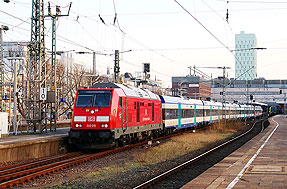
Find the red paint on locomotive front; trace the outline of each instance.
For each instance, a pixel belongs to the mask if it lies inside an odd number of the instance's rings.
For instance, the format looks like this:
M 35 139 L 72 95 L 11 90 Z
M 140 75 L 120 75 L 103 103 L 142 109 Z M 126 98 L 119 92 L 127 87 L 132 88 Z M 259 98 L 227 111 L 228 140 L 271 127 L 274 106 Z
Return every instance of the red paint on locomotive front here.
M 153 124 L 157 124 L 161 123 L 161 102 L 158 100 L 143 99 L 126 97 L 122 89 L 105 89 L 112 92 L 110 107 L 76 107 L 76 102 L 77 98 L 76 96 L 75 103 L 73 114 L 72 125 L 72 129 L 100 129 L 109 129 L 124 128 L 145 125 Z M 108 116 L 108 121 L 101 121 L 96 118 L 104 116 Z M 93 91 L 103 91 L 104 89 L 79 89 L 78 91 L 88 90 Z M 74 117 L 81 117 L 83 120 L 75 120 Z M 107 123 L 108 127 L 102 127 L 100 126 Z M 120 96 L 122 99 L 122 106 L 120 106 Z M 141 108 L 138 115 L 137 108 Z M 152 106 L 154 106 L 154 112 L 152 112 Z M 79 126 L 81 123 L 81 127 Z M 154 113 L 154 115 L 151 114 Z
M 145 132 L 155 129 L 151 126 L 156 124 L 161 125 L 162 119 L 161 101 L 158 99 L 150 99 L 134 97 L 127 97 L 122 88 L 100 88 L 98 89 L 79 89 L 75 98 L 71 130 L 69 136 L 72 144 L 83 144 L 81 147 L 84 147 L 84 143 L 88 145 L 90 142 L 92 146 L 94 143 L 96 147 L 107 144 L 106 147 L 114 146 L 115 140 L 128 133 Z M 96 101 L 98 94 L 109 94 L 110 96 L 109 102 L 104 98 L 105 106 L 94 107 L 102 102 L 100 100 Z M 91 104 L 87 103 L 90 99 Z M 150 127 L 146 126 L 150 125 Z

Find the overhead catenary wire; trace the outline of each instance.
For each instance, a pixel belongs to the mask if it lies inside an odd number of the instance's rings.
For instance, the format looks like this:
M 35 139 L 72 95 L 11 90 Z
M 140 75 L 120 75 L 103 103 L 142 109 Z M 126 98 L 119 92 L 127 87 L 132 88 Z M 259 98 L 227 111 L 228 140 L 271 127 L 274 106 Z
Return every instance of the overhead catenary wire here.
M 21 21 L 25 23 L 26 23 L 30 24 L 31 23 L 27 21 L 13 15 L 2 10 L 0 10 L 0 12 L 1 12 L 12 17 Z
M 228 2 L 233 3 L 253 3 L 268 4 L 287 4 L 287 1 L 244 1 L 236 0 L 232 0 Z M 226 1 L 224 0 L 217 0 L 220 1 Z
M 232 50 L 222 42 L 210 31 L 196 18 L 176 0 L 173 0 L 184 10 L 195 20 L 211 35 L 222 45 L 233 55 L 238 62 L 242 65 L 241 61 L 239 60 L 233 52 L 233 50 Z M 244 72 L 244 73 L 240 75 L 240 76 L 246 73 L 246 71 L 249 75 L 251 74 L 247 72 L 251 71 L 249 70 L 255 67 L 254 66 L 252 67 Z M 224 87 L 226 87 L 232 83 L 228 83 L 227 86 L 225 83 L 224 85 L 223 83 Z M 235 79 L 236 81 L 239 77 Z
M 72 44 L 76 46 L 80 45 L 79 47 L 86 48 L 87 50 L 86 46 L 81 45 L 80 44 L 69 41 L 69 42 L 65 40 L 60 40 L 69 44 Z M 160 56 L 164 57 L 166 56 L 160 53 Z M 174 60 L 168 59 L 172 62 L 177 62 Z M 147 50 L 153 50 L 153 51 L 156 49 L 150 49 L 150 48 Z M 90 49 L 92 48 L 87 47 Z M 157 49 L 156 51 L 158 51 Z
M 72 40 L 71 41 L 67 41 L 63 39 L 58 39 L 56 40 L 60 40 L 68 44 L 72 44 L 76 46 L 80 45 L 82 45 L 78 47 L 84 48 L 87 47 L 86 45 L 82 44 L 79 42 L 77 43 L 71 42 Z M 157 49 L 151 49 L 153 50 L 149 49 L 148 50 L 155 52 L 156 51 L 160 51 Z M 117 13 L 117 17 L 119 15 L 124 15 L 122 14 Z M 169 61 L 176 62 L 178 61 L 172 60 Z M 108 26 L 110 28 L 114 28 L 112 26 Z M 160 53 L 161 54 L 164 56 L 166 56 L 164 54 Z M 88 48 L 93 49 L 89 47 L 88 47 Z
M 88 32 L 85 28 L 80 22 L 79 19 L 75 20 L 75 22 L 79 24 L 82 29 L 94 40 L 95 40 L 98 45 L 102 48 L 105 49 L 105 47 L 104 47 L 99 43 L 97 39 L 95 39 L 95 37 Z
M 139 41 L 139 40 L 127 33 L 123 33 L 125 34 L 125 37 L 127 37 L 131 40 L 140 45 L 144 47 L 158 55 L 162 57 L 163 57 L 171 62 L 176 62 L 175 60 L 166 56 L 161 53 L 160 53 L 144 44 L 144 43 Z M 71 12 L 78 14 L 77 15 L 83 16 L 82 17 L 84 18 L 95 21 L 98 23 L 99 23 L 99 21 L 93 18 L 86 15 L 80 14 L 74 11 Z M 103 25 L 111 29 L 113 28 L 112 26 L 105 24 Z M 117 29 L 115 31 L 119 30 L 118 33 L 119 31 L 122 35 L 122 31 L 117 27 L 113 27 Z
M 117 15 L 115 0 L 113 0 L 114 11 L 115 13 L 114 22 L 114 26 L 116 21 L 118 26 L 118 27 L 120 31 L 124 34 L 126 33 L 121 29 L 119 22 L 119 19 L 117 17 L 118 13 Z
M 217 37 L 206 27 L 195 17 L 182 5 L 176 0 L 174 0 L 185 12 L 189 15 L 200 25 L 213 37 L 224 47 L 230 52 L 241 65 L 242 67 L 243 65 L 241 61 L 240 61 L 230 48 L 226 45 Z M 248 74 L 250 75 L 249 72 Z

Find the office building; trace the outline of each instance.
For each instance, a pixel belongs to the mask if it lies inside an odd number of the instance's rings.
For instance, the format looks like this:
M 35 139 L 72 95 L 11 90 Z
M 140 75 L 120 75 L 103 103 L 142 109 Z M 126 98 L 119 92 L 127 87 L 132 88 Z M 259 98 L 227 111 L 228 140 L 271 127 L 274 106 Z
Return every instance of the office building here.
M 238 80 L 252 80 L 256 78 L 257 76 L 257 53 L 255 48 L 257 47 L 257 43 L 256 36 L 255 34 L 247 34 L 243 31 L 241 31 L 240 34 L 236 34 L 235 37 L 235 78 Z

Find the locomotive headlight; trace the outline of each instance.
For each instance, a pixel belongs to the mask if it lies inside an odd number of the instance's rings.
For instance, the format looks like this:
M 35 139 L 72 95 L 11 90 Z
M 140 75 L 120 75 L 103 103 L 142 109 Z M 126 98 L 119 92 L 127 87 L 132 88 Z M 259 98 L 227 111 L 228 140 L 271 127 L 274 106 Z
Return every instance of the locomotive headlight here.
M 76 124 L 75 127 L 79 127 L 79 124 Z
M 79 127 L 82 127 L 82 124 L 79 124 Z
M 90 113 L 93 114 L 96 112 L 93 110 L 91 110 Z
M 108 124 L 101 124 L 101 128 L 108 128 Z

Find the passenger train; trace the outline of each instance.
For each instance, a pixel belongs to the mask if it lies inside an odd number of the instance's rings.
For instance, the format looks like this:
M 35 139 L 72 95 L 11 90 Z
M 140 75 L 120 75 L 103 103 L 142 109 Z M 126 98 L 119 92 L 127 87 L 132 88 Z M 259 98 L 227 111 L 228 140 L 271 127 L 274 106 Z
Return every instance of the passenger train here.
M 230 120 L 237 119 L 246 119 L 262 116 L 262 108 L 258 106 L 239 104 L 225 104 L 218 102 L 206 101 L 191 99 L 186 99 L 182 97 L 160 96 L 146 89 L 138 88 L 115 83 L 98 83 L 88 89 L 78 89 L 74 104 L 71 129 L 69 133 L 69 143 L 79 148 L 90 148 L 99 149 L 110 148 L 122 144 L 171 133 L 177 130 L 195 127 L 216 122 L 222 119 L 226 119 Z

